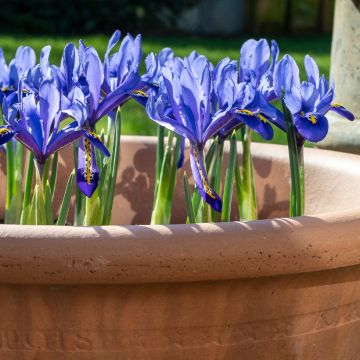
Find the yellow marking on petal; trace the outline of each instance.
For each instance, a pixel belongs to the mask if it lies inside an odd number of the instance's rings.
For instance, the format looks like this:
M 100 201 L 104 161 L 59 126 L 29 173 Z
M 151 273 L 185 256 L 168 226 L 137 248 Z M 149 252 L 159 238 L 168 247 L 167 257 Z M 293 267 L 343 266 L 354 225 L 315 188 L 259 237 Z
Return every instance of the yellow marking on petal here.
M 85 169 L 84 174 L 87 184 L 90 185 L 93 177 L 92 165 L 91 152 L 91 141 L 85 138 L 84 140 L 85 160 Z
M 96 133 L 92 131 L 88 131 L 88 134 L 92 137 L 100 141 L 101 143 L 101 139 L 100 136 Z
M 305 114 L 304 111 L 301 111 L 300 114 L 302 116 L 306 115 Z
M 260 113 L 258 113 L 257 116 L 263 123 L 267 123 L 268 121 L 265 117 L 265 116 Z
M 334 107 L 338 107 L 343 108 L 344 106 L 338 103 L 332 103 L 331 106 Z
M 8 128 L 5 127 L 1 128 L 0 129 L 0 137 L 2 137 L 7 134 L 11 132 L 12 131 Z
M 1 88 L 1 92 L 2 91 L 4 92 L 10 90 L 14 90 L 14 87 L 11 85 L 8 87 L 5 86 Z
M 134 96 L 135 95 L 138 95 L 144 97 L 148 97 L 148 96 L 144 91 L 140 90 L 137 90 L 133 91 Z
M 254 116 L 254 113 L 252 111 L 245 109 L 239 109 L 235 110 L 236 113 L 250 116 Z
M 309 119 L 314 126 L 317 122 L 317 119 L 315 115 L 309 115 Z
M 213 199 L 216 199 L 216 197 L 210 187 L 207 181 L 206 180 L 205 176 L 203 173 L 201 166 L 200 166 L 198 149 L 195 147 L 194 146 L 193 151 L 196 162 L 197 167 L 200 175 L 200 177 L 206 193 L 208 195 Z

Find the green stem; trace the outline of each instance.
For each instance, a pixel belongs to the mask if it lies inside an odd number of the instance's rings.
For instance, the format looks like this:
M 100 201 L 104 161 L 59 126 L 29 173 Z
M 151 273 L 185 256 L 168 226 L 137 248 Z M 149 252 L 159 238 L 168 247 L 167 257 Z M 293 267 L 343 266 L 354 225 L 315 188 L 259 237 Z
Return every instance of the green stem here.
M 91 197 L 92 198 L 86 197 L 85 204 L 84 226 L 96 226 L 101 225 L 101 216 L 100 201 L 97 190 L 95 190 L 95 191 Z
M 7 178 L 6 204 L 5 213 L 5 223 L 18 224 L 20 223 L 21 214 L 22 206 L 22 187 L 23 165 L 23 159 L 24 149 L 22 144 L 16 143 L 12 140 L 6 144 L 7 149 L 6 156 Z
M 211 172 L 210 169 L 212 169 L 215 163 L 216 159 L 216 154 L 218 150 L 219 146 L 218 139 L 216 138 L 211 144 L 205 158 L 205 164 L 208 174 L 212 173 Z M 193 193 L 192 200 L 192 205 L 195 217 L 196 222 L 201 222 L 203 221 L 201 208 L 203 206 L 201 200 L 202 199 L 200 194 L 197 188 L 195 188 Z
M 221 185 L 222 170 L 223 152 L 224 145 L 223 141 L 218 141 L 216 145 L 216 148 L 214 156 L 214 161 L 213 166 L 210 173 L 210 184 L 213 188 L 216 193 L 220 195 Z M 214 210 L 211 209 L 211 220 L 216 223 L 219 219 L 220 214 Z M 202 222 L 208 222 L 208 219 L 204 218 Z M 205 208 L 207 204 L 204 201 L 204 206 Z
M 195 223 L 195 217 L 191 199 L 191 193 L 187 174 L 185 170 L 183 178 L 184 184 L 184 191 L 186 203 L 187 213 L 188 219 L 188 223 Z
M 54 223 L 54 216 L 53 205 L 51 189 L 49 181 L 47 181 L 45 185 L 44 192 L 44 197 L 45 209 L 46 213 L 45 214 L 46 220 L 46 224 L 51 225 L 55 224 Z
M 13 215 L 12 214 L 13 219 L 13 223 L 19 224 L 21 219 L 22 204 L 23 190 L 23 183 L 24 161 L 24 147 L 21 143 L 17 142 L 15 148 L 15 170 L 14 179 L 12 203 L 11 207 Z
M 59 213 L 58 219 L 56 224 L 59 225 L 65 225 L 66 223 L 67 218 L 71 200 L 71 191 L 73 183 L 74 176 L 75 174 L 75 170 L 73 170 L 70 175 L 67 183 L 62 202 Z
M 239 164 L 238 155 L 236 156 L 235 173 L 235 186 L 237 198 L 238 212 L 238 219 L 240 220 L 242 217 L 242 182 L 240 168 Z
M 50 186 L 52 201 L 53 202 L 55 191 L 56 181 L 57 177 L 58 161 L 58 152 L 56 152 L 53 157 L 52 162 L 52 166 L 50 180 Z
M 35 159 L 34 164 L 35 162 L 36 177 L 36 181 L 34 193 L 35 200 L 35 225 L 46 225 L 47 223 L 45 200 L 43 184 L 43 164 L 39 164 Z
M 50 166 L 50 160 L 51 162 L 50 156 L 45 162 L 43 166 L 42 173 L 43 185 L 43 189 L 45 189 L 47 181 L 48 181 Z
M 120 153 L 120 148 L 121 126 L 121 111 L 120 106 L 117 110 L 115 124 L 115 128 L 113 142 L 112 152 L 109 173 L 110 174 L 108 186 L 108 192 L 105 203 L 103 211 L 102 224 L 107 225 L 111 224 L 111 216 L 113 204 L 115 193 L 116 184 L 118 169 Z
M 166 204 L 166 212 L 168 219 L 168 223 L 170 223 L 173 195 L 174 191 L 176 182 L 176 178 L 178 166 L 178 163 L 180 155 L 180 148 L 181 138 L 179 135 L 175 135 L 175 146 L 173 150 L 172 156 L 172 160 L 171 169 L 168 187 L 168 194 Z
M 12 214 L 11 203 L 14 192 L 15 165 L 15 154 L 14 143 L 11 139 L 6 145 L 6 176 L 7 174 L 6 183 L 6 194 L 5 217 L 5 223 L 13 223 L 11 218 Z
M 211 216 L 212 215 L 211 211 L 212 211 L 208 204 L 202 199 L 201 205 L 202 213 L 202 218 L 201 222 L 203 223 L 207 223 L 210 222 Z M 215 213 L 216 217 L 217 219 L 217 213 Z M 215 221 L 217 220 L 212 220 Z
M 304 215 L 305 199 L 305 190 L 304 185 L 305 187 L 304 168 L 304 143 L 302 140 L 298 140 L 297 144 L 298 162 L 299 171 L 300 185 L 300 190 L 301 208 L 300 206 L 301 215 Z
M 180 138 L 176 135 L 176 145 L 173 147 L 174 138 L 175 136 L 173 132 L 169 132 L 167 145 L 165 149 L 158 185 L 158 189 L 156 192 L 156 196 L 152 213 L 151 224 L 169 224 L 171 215 L 172 200 L 176 177 L 177 163 L 179 158 Z
M 156 195 L 161 173 L 162 166 L 164 154 L 164 142 L 165 130 L 163 126 L 159 125 L 158 124 L 157 133 L 157 137 L 158 141 L 157 145 L 156 162 L 155 184 L 155 190 L 154 194 L 156 199 Z
M 221 216 L 221 221 L 226 222 L 230 221 L 231 208 L 233 192 L 234 182 L 234 178 L 237 156 L 237 142 L 236 133 L 234 132 L 231 137 L 230 151 L 229 156 L 226 173 L 225 180 L 223 199 L 222 211 Z
M 26 177 L 25 180 L 25 187 L 23 203 L 22 211 L 21 215 L 20 224 L 28 224 L 29 221 L 31 198 L 32 183 L 34 171 L 34 156 L 32 152 L 29 152 Z
M 242 179 L 241 196 L 241 219 L 248 221 L 257 219 L 257 204 L 255 182 L 253 164 L 251 152 L 251 129 L 246 125 L 243 132 L 243 138 L 242 142 L 243 146 L 243 154 Z
M 292 115 L 286 106 L 284 100 L 282 100 L 282 107 L 286 125 L 286 129 L 288 145 L 291 179 L 290 202 L 290 217 L 299 216 L 303 215 L 303 208 L 304 187 L 303 183 L 304 179 L 303 172 L 303 165 L 302 144 L 298 149 L 297 138 L 297 131 L 293 123 Z M 302 172 L 302 175 L 299 173 Z
M 74 220 L 74 224 L 75 226 L 80 225 L 82 225 L 83 221 L 83 219 L 81 215 L 83 214 L 83 205 L 85 202 L 84 196 L 78 186 L 76 186 L 75 195 L 75 203 Z M 73 147 L 73 153 L 75 169 L 79 168 L 78 167 L 78 142 L 74 142 Z

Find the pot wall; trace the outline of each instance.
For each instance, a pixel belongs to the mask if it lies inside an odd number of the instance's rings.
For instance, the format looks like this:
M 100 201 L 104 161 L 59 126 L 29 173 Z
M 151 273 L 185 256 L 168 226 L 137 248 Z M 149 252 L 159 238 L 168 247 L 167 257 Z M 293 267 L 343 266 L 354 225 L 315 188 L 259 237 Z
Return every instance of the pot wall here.
M 67 360 L 96 359 L 182 360 L 249 359 L 285 360 L 292 359 L 358 359 L 360 345 L 358 340 L 360 311 L 359 296 L 354 302 L 354 295 L 360 295 L 359 281 L 360 269 L 358 267 L 334 271 L 266 278 L 214 282 L 130 285 L 92 285 L 74 286 L 2 285 L 0 292 L 0 306 L 8 311 L 1 313 L 1 338 L 0 353 L 1 359 L 63 359 Z M 15 319 L 13 310 L 18 311 Z

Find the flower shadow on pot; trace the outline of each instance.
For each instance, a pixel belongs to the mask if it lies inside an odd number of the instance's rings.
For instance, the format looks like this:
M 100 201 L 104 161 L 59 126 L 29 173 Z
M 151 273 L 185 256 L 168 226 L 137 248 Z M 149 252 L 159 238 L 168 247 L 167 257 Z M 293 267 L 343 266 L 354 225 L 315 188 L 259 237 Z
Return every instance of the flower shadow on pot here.
M 152 210 L 154 185 L 156 150 L 156 143 L 140 138 L 136 143 L 124 142 L 121 151 L 121 160 L 116 189 L 116 196 L 114 204 L 113 219 L 113 224 L 149 224 Z M 286 216 L 289 208 L 289 186 L 287 178 L 287 165 L 283 163 L 272 164 L 272 159 L 254 158 L 254 164 L 256 175 L 259 218 L 266 218 L 278 216 Z M 185 162 L 183 167 L 177 171 L 177 181 L 174 194 L 171 223 L 178 224 L 185 223 L 186 218 L 184 194 L 182 177 L 185 170 L 190 175 L 189 151 L 186 147 L 185 154 Z M 234 189 L 232 209 L 232 220 L 238 219 L 238 211 Z M 228 153 L 228 145 L 226 142 L 222 175 L 225 176 Z M 190 178 L 191 187 L 194 183 Z M 242 161 L 240 154 L 239 164 Z

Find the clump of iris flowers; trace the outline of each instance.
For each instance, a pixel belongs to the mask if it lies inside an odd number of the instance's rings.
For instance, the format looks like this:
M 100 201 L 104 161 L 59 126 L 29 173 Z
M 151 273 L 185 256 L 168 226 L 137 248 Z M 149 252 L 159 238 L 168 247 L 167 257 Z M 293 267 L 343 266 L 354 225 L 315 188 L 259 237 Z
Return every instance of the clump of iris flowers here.
M 158 139 L 152 224 L 167 224 L 171 222 L 172 200 L 178 171 L 183 168 L 188 143 L 189 160 L 194 186 L 192 191 L 188 175 L 184 172 L 184 194 L 187 211 L 187 222 L 228 221 L 232 218 L 233 188 L 236 193 L 238 213 L 237 220 L 253 220 L 257 218 L 256 194 L 251 153 L 251 133 L 256 132 L 267 141 L 274 137 L 274 126 L 287 134 L 291 173 L 290 216 L 302 215 L 304 210 L 304 177 L 303 148 L 305 141 L 318 142 L 326 136 L 328 130 L 327 111 L 334 111 L 349 120 L 355 119 L 352 113 L 334 101 L 334 85 L 321 75 L 314 60 L 309 55 L 304 58 L 307 81 L 300 82 L 299 69 L 292 56 L 286 55 L 279 61 L 279 49 L 275 41 L 268 42 L 264 39 L 246 41 L 241 48 L 239 61 L 224 58 L 215 66 L 204 56 L 194 51 L 184 58 L 177 57 L 170 48 L 165 48 L 157 54 L 150 53 L 145 60 L 146 72 L 141 75 L 139 71 L 142 57 L 141 36 L 126 35 L 122 40 L 120 31 L 114 31 L 102 60 L 95 48 L 80 40 L 78 47 L 71 43 L 65 46 L 59 66 L 49 63 L 51 47 L 46 45 L 41 51 L 38 64 L 34 50 L 29 47 L 19 47 L 13 60 L 8 65 L 0 48 L 0 82 L 3 122 L 0 126 L 0 145 L 6 153 L 7 170 L 6 223 L 37 224 L 67 224 L 73 182 L 76 178 L 75 212 L 73 223 L 77 225 L 95 225 L 110 224 L 120 152 L 121 108 L 127 101 L 136 101 L 143 105 L 149 118 L 158 124 Z M 58 152 L 70 144 L 74 150 L 74 169 L 69 177 L 59 212 L 55 220 L 53 205 L 57 176 Z M 239 138 L 243 149 L 243 159 L 240 165 L 237 152 Z M 230 145 L 228 158 L 224 165 L 224 145 L 229 140 Z M 281 101 L 283 112 L 273 105 L 273 101 Z M 23 166 L 25 159 L 27 164 L 24 171 Z
M 64 49 L 60 67 L 49 63 L 50 46 L 46 46 L 41 51 L 39 64 L 35 63 L 35 53 L 29 47 L 19 47 L 14 60 L 7 66 L 2 57 L 2 88 L 3 104 L 2 108 L 4 125 L 0 127 L 0 144 L 11 143 L 11 151 L 7 151 L 9 168 L 8 179 L 18 178 L 22 161 L 17 160 L 14 149 L 21 143 L 29 150 L 25 192 L 22 198 L 22 181 L 18 181 L 20 189 L 20 200 L 16 201 L 16 210 L 11 200 L 7 203 L 7 212 L 20 214 L 16 219 L 12 219 L 8 222 L 34 223 L 39 224 L 54 223 L 51 207 L 55 191 L 58 151 L 69 144 L 74 144 L 75 163 L 76 169 L 75 175 L 78 185 L 76 200 L 77 207 L 74 222 L 79 225 L 110 224 L 111 214 L 119 156 L 120 132 L 120 107 L 131 98 L 134 92 L 141 91 L 142 86 L 139 70 L 141 55 L 141 37 L 125 36 L 117 51 L 112 51 L 120 39 L 120 32 L 116 31 L 110 39 L 104 61 L 100 60 L 96 50 L 80 41 L 78 50 L 73 44 L 68 44 Z M 71 174 L 59 215 L 58 224 L 64 224 L 67 213 L 74 174 Z M 109 115 L 108 128 L 97 134 L 97 124 L 99 120 Z M 109 191 L 101 193 L 96 191 L 100 182 L 107 181 Z M 36 172 L 36 187 L 31 189 L 32 179 Z M 8 184 L 8 193 L 14 188 L 14 184 Z M 106 159 L 110 155 L 109 146 L 114 154 L 110 160 Z M 95 147 L 101 154 L 95 155 Z
M 190 146 L 190 163 L 197 193 L 212 209 L 212 219 L 217 220 L 216 212 L 222 213 L 221 219 L 229 220 L 229 203 L 224 210 L 221 198 L 218 193 L 221 187 L 220 181 L 223 146 L 224 141 L 232 135 L 234 130 L 239 130 L 240 136 L 246 131 L 247 135 L 243 144 L 249 149 L 249 129 L 255 131 L 268 141 L 273 137 L 272 123 L 285 131 L 285 125 L 282 113 L 269 103 L 275 98 L 272 79 L 278 48 L 273 41 L 270 52 L 269 44 L 264 40 L 257 42 L 253 40 L 246 43 L 241 50 L 240 66 L 226 57 L 215 67 L 203 56 L 193 52 L 183 59 L 175 56 L 169 49 L 165 49 L 157 55 L 150 54 L 146 60 L 147 71 L 142 80 L 147 83 L 148 89 L 144 97 L 148 116 L 153 120 L 181 137 L 181 149 L 183 149 L 184 139 L 188 139 Z M 248 180 L 252 172 L 251 153 L 247 151 L 248 156 L 244 160 L 243 173 L 247 187 L 241 186 L 237 163 L 229 173 L 236 173 L 239 202 L 239 211 L 246 220 L 255 219 L 256 205 L 251 203 L 255 197 L 254 182 Z M 169 222 L 170 215 L 156 217 L 157 212 L 163 215 L 166 210 L 155 205 L 165 203 L 164 199 L 160 201 L 155 196 L 153 223 Z M 207 142 L 214 142 L 209 154 L 205 154 Z M 194 217 L 198 211 L 198 201 L 194 196 L 191 203 L 195 203 Z M 202 222 L 209 217 L 201 216 Z M 210 180 L 208 172 L 211 168 Z M 229 179 L 229 187 L 233 183 Z M 230 190 L 224 189 L 225 194 Z

